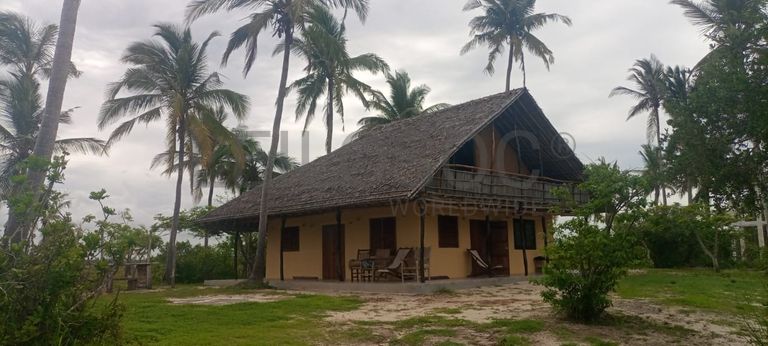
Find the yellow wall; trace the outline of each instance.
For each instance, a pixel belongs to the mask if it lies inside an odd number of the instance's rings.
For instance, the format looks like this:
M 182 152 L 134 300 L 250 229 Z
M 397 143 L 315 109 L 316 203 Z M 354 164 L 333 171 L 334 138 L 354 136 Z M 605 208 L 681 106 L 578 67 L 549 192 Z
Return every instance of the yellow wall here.
M 431 258 L 430 263 L 432 276 L 447 276 L 451 278 L 465 278 L 471 273 L 471 264 L 467 249 L 471 247 L 469 224 L 472 219 L 483 220 L 485 215 L 478 211 L 441 210 L 430 207 L 425 218 L 425 246 L 431 247 Z M 389 207 L 350 209 L 342 210 L 342 222 L 345 226 L 345 268 L 347 281 L 350 276 L 348 264 L 349 260 L 356 257 L 358 249 L 367 249 L 369 245 L 369 219 L 396 215 L 397 247 L 419 247 L 419 218 L 415 204 L 409 204 L 395 210 Z M 284 252 L 284 271 L 286 280 L 298 277 L 313 277 L 322 279 L 322 225 L 335 225 L 335 213 L 322 214 L 288 218 L 285 226 L 299 226 L 300 242 L 300 252 Z M 459 216 L 459 248 L 438 248 L 437 215 L 450 215 Z M 280 221 L 270 219 L 267 248 L 267 278 L 272 279 L 279 279 Z M 492 216 L 491 220 L 507 220 L 510 257 L 510 271 L 512 275 L 523 275 L 522 250 L 514 250 L 513 222 L 514 216 Z M 537 250 L 531 250 L 527 252 L 529 260 L 529 274 L 534 272 L 533 258 L 543 254 L 543 234 L 540 217 L 536 217 Z M 551 227 L 547 227 L 551 235 Z

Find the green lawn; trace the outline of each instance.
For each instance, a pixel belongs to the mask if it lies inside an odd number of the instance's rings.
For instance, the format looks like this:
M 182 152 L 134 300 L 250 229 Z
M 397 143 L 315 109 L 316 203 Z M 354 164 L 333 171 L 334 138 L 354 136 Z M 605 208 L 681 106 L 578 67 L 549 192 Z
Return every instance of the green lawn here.
M 652 298 L 668 304 L 738 314 L 751 313 L 756 311 L 768 298 L 765 285 L 768 284 L 768 276 L 760 271 L 727 270 L 717 273 L 707 269 L 687 269 L 685 270 L 649 270 L 643 274 L 631 275 L 624 279 L 619 286 L 618 293 L 622 298 Z
M 335 297 L 320 295 L 301 295 L 274 302 L 250 303 L 217 306 L 203 305 L 170 305 L 166 299 L 222 294 L 231 295 L 254 293 L 285 294 L 278 291 L 259 291 L 240 289 L 203 289 L 192 286 L 182 286 L 176 289 L 145 293 L 121 293 L 120 300 L 125 306 L 124 331 L 128 342 L 138 344 L 183 345 L 236 344 L 348 344 L 365 343 L 403 345 L 473 343 L 466 335 L 482 335 L 503 345 L 529 345 L 533 334 L 547 332 L 558 337 L 563 343 L 574 342 L 598 345 L 610 345 L 613 341 L 602 342 L 600 328 L 608 328 L 622 335 L 626 333 L 640 333 L 663 334 L 675 340 L 684 340 L 691 331 L 683 328 L 655 324 L 634 316 L 613 316 L 596 329 L 583 328 L 552 319 L 540 320 L 498 320 L 486 323 L 476 323 L 456 318 L 459 308 L 443 308 L 426 315 L 390 323 L 362 321 L 344 325 L 336 325 L 324 321 L 323 316 L 332 311 L 351 311 L 361 306 L 362 301 L 355 297 Z M 756 311 L 760 303 L 767 299 L 763 286 L 768 280 L 763 273 L 744 271 L 728 271 L 718 274 L 703 270 L 649 270 L 645 273 L 632 275 L 622 280 L 618 292 L 619 297 L 631 299 L 639 298 L 656 300 L 665 304 L 737 314 Z M 105 302 L 110 296 L 101 298 Z

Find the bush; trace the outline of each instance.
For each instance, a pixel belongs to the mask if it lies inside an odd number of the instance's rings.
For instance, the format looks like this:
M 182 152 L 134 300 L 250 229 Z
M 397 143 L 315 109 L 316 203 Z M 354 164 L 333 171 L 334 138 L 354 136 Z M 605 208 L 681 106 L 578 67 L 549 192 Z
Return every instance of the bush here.
M 43 239 L 37 244 L 14 244 L 0 251 L 0 328 L 0 344 L 38 344 L 42 345 L 59 344 L 117 344 L 121 336 L 120 324 L 123 308 L 114 300 L 108 304 L 92 304 L 102 285 L 107 266 L 86 259 L 88 251 L 75 227 L 65 219 L 48 223 L 42 231 Z
M 614 233 L 606 231 L 579 218 L 561 224 L 556 231 L 556 242 L 546 251 L 551 262 L 545 269 L 545 276 L 536 283 L 547 287 L 541 296 L 558 311 L 575 320 L 589 322 L 597 320 L 612 303 L 607 294 L 615 289 L 619 279 L 626 274 L 626 267 L 637 258 L 633 252 L 635 240 L 628 237 L 628 233 Z
M 201 245 L 193 245 L 187 241 L 177 243 L 176 282 L 183 283 L 201 283 L 205 280 L 230 279 L 234 279 L 233 259 L 234 253 L 230 242 L 222 242 L 207 248 Z M 164 264 L 165 253 L 158 258 Z

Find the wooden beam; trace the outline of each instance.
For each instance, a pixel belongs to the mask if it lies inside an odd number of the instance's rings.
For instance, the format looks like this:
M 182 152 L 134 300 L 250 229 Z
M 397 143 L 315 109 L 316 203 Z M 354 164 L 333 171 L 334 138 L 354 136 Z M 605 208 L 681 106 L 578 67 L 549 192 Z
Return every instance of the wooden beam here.
M 485 221 L 486 233 L 486 263 L 488 264 L 487 273 L 490 278 L 492 275 L 492 266 L 493 268 L 492 259 L 492 242 L 490 218 L 488 212 L 486 211 Z
M 544 244 L 545 252 L 546 254 L 546 250 L 548 247 L 548 239 L 547 224 L 546 217 L 542 215 L 541 219 L 543 232 L 544 238 Z M 548 265 L 549 262 L 549 258 L 545 255 L 545 261 Z
M 239 231 L 235 231 L 234 242 L 234 263 L 233 263 L 235 279 L 236 281 L 238 278 L 238 256 L 239 236 Z
M 424 261 L 425 259 L 424 255 L 425 241 L 425 219 L 426 209 L 424 201 L 419 201 L 419 206 L 420 228 L 420 241 L 419 262 L 418 269 L 420 282 L 425 282 L 425 265 Z
M 524 271 L 525 277 L 529 275 L 528 267 L 527 250 L 527 242 L 524 222 L 522 213 L 520 213 L 519 216 L 519 224 L 521 228 L 522 246 L 523 261 L 524 267 Z
M 287 217 L 283 216 L 281 219 L 280 238 L 280 280 L 284 282 L 284 236 L 286 225 L 286 221 Z
M 337 247 L 337 275 L 339 281 L 344 281 L 344 270 L 345 272 L 344 264 L 343 243 L 343 239 L 341 217 L 341 209 L 337 207 L 336 214 L 336 225 Z

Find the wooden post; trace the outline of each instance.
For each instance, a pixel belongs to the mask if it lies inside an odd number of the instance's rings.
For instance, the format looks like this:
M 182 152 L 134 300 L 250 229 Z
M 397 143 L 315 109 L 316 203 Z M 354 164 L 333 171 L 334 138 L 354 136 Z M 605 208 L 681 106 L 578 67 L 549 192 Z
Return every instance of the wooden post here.
M 526 252 L 527 246 L 527 242 L 524 221 L 523 223 L 523 219 L 522 212 L 519 216 L 519 223 L 521 230 L 521 235 L 523 244 L 522 248 L 523 258 L 524 270 L 525 276 L 529 275 L 528 269 L 527 250 Z
M 490 278 L 492 275 L 492 269 L 493 265 L 492 260 L 492 241 L 490 220 L 487 210 L 486 212 L 485 220 L 486 232 L 486 263 L 488 264 L 487 273 Z
M 544 240 L 544 246 L 545 250 L 548 248 L 548 239 L 547 224 L 546 217 L 542 215 L 541 219 L 543 232 Z M 549 264 L 549 259 L 545 252 L 545 263 Z
M 283 216 L 281 220 L 280 242 L 280 280 L 284 282 L 284 235 L 286 223 L 286 216 Z
M 341 219 L 341 209 L 337 207 L 336 216 L 336 224 L 337 246 L 337 257 L 338 265 L 337 269 L 338 281 L 344 281 L 344 262 L 343 247 L 342 245 L 343 239 Z
M 235 231 L 234 248 L 234 264 L 233 262 L 234 268 L 235 280 L 238 280 L 238 256 L 239 236 L 239 231 Z
M 424 255 L 425 239 L 425 214 L 426 212 L 425 207 L 425 203 L 423 200 L 419 202 L 420 230 L 420 241 L 419 262 L 418 269 L 419 279 L 421 283 L 425 282 L 425 265 L 424 261 L 425 259 Z

